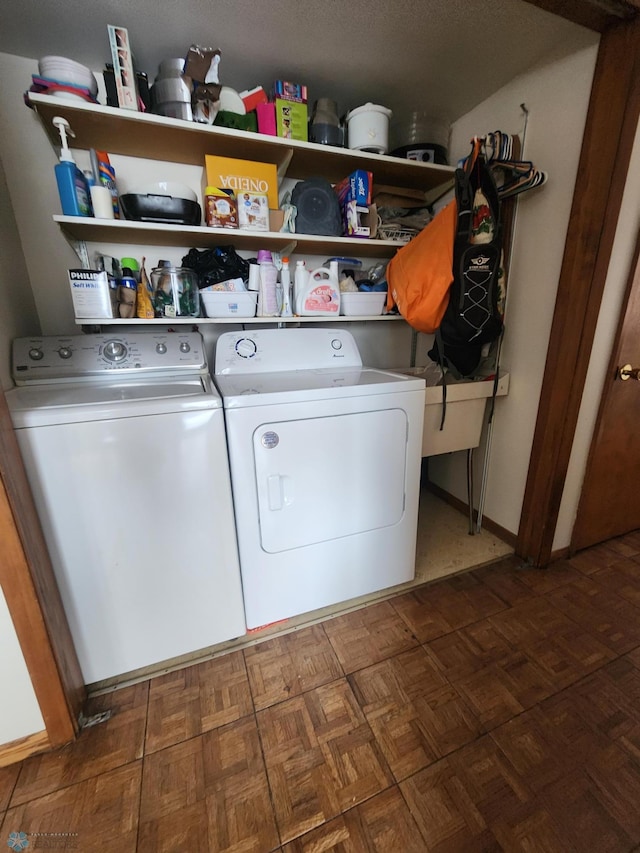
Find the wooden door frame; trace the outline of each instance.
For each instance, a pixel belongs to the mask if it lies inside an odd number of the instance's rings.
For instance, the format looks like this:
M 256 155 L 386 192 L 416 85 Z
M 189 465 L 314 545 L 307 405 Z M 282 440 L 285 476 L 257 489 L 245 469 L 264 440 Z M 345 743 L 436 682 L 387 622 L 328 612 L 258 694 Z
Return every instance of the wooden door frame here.
M 610 23 L 602 31 L 584 134 L 559 283 L 515 554 L 535 566 L 546 566 L 552 558 L 552 548 L 585 381 L 633 145 L 640 115 L 640 19 L 636 16 Z M 545 7 L 556 4 L 546 0 Z
M 606 378 L 595 423 L 592 441 L 586 464 L 584 481 L 569 547 L 569 554 L 573 554 L 578 550 L 591 545 L 590 528 L 584 513 L 585 507 L 589 507 L 590 497 L 598 495 L 596 505 L 599 511 L 601 504 L 599 493 L 584 485 L 589 483 L 597 454 L 598 438 L 606 428 L 603 423 L 610 407 L 613 395 L 620 392 L 620 388 L 615 388 L 621 384 L 617 379 L 618 366 L 624 363 L 622 354 L 629 341 L 635 334 L 629 335 L 628 328 L 635 330 L 640 320 L 640 232 L 638 232 L 622 305 L 606 374 Z

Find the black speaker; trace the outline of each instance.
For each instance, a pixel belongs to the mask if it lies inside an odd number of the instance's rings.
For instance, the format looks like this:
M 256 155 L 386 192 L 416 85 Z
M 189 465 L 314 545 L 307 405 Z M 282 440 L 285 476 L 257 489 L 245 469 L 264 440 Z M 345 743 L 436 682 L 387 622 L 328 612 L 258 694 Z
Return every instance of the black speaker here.
M 328 181 L 322 178 L 312 178 L 298 182 L 292 191 L 291 202 L 297 209 L 295 224 L 295 233 L 329 236 L 341 236 L 343 232 L 339 201 L 337 195 Z

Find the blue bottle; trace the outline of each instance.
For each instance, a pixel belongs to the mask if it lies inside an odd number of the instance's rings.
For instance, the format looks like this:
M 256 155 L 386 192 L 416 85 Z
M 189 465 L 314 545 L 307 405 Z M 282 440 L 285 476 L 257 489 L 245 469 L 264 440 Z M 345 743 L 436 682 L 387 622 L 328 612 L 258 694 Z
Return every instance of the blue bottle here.
M 55 166 L 55 173 L 63 214 L 71 216 L 93 216 L 89 187 L 85 176 L 75 162 L 67 144 L 67 133 L 72 136 L 74 135 L 68 123 L 64 118 L 57 116 L 51 120 L 60 133 L 61 143 L 60 163 Z

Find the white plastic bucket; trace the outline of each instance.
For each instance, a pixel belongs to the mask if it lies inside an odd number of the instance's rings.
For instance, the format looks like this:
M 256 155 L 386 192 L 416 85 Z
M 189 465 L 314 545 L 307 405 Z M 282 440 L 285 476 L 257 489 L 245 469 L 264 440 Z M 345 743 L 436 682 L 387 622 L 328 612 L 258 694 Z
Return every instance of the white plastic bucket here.
M 368 103 L 349 112 L 346 117 L 348 141 L 348 148 L 353 149 L 371 151 L 375 153 L 384 154 L 388 152 L 389 122 L 393 111 L 383 106 Z

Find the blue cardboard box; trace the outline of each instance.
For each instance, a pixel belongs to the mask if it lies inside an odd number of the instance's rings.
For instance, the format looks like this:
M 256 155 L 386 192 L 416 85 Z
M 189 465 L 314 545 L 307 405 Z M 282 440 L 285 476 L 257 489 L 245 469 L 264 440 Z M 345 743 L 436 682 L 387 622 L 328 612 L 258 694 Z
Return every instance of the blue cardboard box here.
M 373 177 L 372 173 L 365 170 L 357 169 L 339 183 L 335 185 L 334 189 L 337 193 L 341 205 L 354 201 L 357 206 L 367 206 L 371 204 L 372 196 Z

